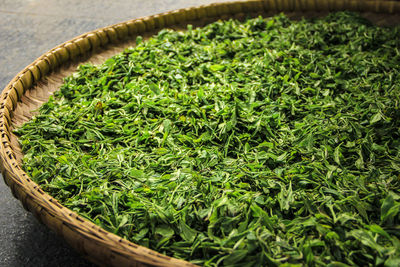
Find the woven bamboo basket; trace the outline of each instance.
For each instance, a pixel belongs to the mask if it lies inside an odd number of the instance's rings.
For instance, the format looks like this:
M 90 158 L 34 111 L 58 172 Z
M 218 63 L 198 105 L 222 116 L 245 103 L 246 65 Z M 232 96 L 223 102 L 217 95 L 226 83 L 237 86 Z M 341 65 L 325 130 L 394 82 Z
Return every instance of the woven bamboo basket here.
M 32 212 L 39 220 L 63 238 L 85 257 L 97 264 L 107 266 L 194 266 L 191 263 L 166 256 L 144 247 L 139 246 L 106 231 L 66 208 L 42 190 L 21 168 L 22 153 L 17 139 L 12 132 L 14 128 L 31 119 L 33 112 L 62 84 L 62 79 L 75 71 L 77 66 L 84 62 L 98 63 L 132 45 L 138 35 L 149 37 L 163 28 L 183 29 L 188 24 L 201 26 L 219 19 L 254 17 L 259 15 L 268 16 L 284 11 L 289 17 L 318 16 L 336 11 L 347 10 L 360 12 L 376 24 L 400 24 L 400 0 L 393 1 L 385 0 L 252 0 L 250 1 L 230 2 L 193 7 L 127 21 L 83 34 L 56 47 L 45 53 L 15 76 L 2 92 L 0 100 L 0 147 L 1 169 L 5 182 L 11 189 L 13 195 L 21 201 L 25 209 Z

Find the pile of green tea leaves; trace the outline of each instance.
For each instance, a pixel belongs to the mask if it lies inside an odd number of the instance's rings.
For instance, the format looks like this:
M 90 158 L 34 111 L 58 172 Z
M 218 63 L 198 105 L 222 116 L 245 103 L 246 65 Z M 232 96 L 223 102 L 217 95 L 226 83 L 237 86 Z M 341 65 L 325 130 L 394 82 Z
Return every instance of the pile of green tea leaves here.
M 207 26 L 180 32 L 165 30 L 147 41 L 137 38 L 137 46 L 111 58 L 101 65 L 82 65 L 40 109 L 40 114 L 17 130 L 25 154 L 24 168 L 37 183 L 64 205 L 111 232 L 167 255 L 207 266 L 224 265 L 250 266 L 290 264 L 325 266 L 370 265 L 400 266 L 400 254 L 400 27 L 386 28 L 374 26 L 358 15 L 344 12 L 332 14 L 321 19 L 293 21 L 282 15 L 266 19 L 258 18 L 240 22 L 233 20 L 216 22 Z

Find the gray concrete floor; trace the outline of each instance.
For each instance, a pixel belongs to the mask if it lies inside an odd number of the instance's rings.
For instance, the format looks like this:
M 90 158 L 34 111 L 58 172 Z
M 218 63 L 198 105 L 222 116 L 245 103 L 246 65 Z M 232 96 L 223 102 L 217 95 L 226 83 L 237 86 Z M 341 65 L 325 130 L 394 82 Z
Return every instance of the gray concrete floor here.
M 130 19 L 176 9 L 215 2 L 223 2 L 227 0 L 126 0 L 69 0 L 0 0 L 0 91 L 21 70 L 38 57 L 53 47 L 78 35 L 94 29 Z M 3 179 L 0 179 L 0 267 L 6 266 L 91 266 L 91 264 L 82 258 L 60 239 L 37 221 L 31 214 L 25 211 L 19 201 L 13 198 L 9 189 L 4 183 Z

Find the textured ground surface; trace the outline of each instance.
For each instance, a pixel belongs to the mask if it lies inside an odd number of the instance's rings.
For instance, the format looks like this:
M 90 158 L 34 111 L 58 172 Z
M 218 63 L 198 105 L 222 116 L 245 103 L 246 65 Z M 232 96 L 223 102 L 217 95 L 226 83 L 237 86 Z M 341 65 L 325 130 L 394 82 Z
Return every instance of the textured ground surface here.
M 154 14 L 174 9 L 215 2 L 221 2 L 225 0 L 116 0 L 111 1 L 101 0 L 73 0 L 69 1 L 53 0 L 0 0 L 0 91 L 21 70 L 42 54 L 57 45 L 87 31 L 133 18 Z M 9 189 L 0 178 L 0 266 L 91 266 L 60 239 L 37 221 L 31 214 L 25 211 L 19 201 L 13 198 Z

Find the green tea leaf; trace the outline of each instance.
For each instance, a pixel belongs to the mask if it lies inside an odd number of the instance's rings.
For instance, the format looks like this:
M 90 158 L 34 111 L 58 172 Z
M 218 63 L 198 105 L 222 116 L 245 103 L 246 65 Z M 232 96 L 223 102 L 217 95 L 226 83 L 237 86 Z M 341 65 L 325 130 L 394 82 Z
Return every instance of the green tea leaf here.
M 388 194 L 386 198 L 384 200 L 381 207 L 381 221 L 383 222 L 388 221 L 392 221 L 394 217 L 398 214 L 399 214 L 400 208 L 400 203 L 398 203 L 396 202 L 391 194 Z

